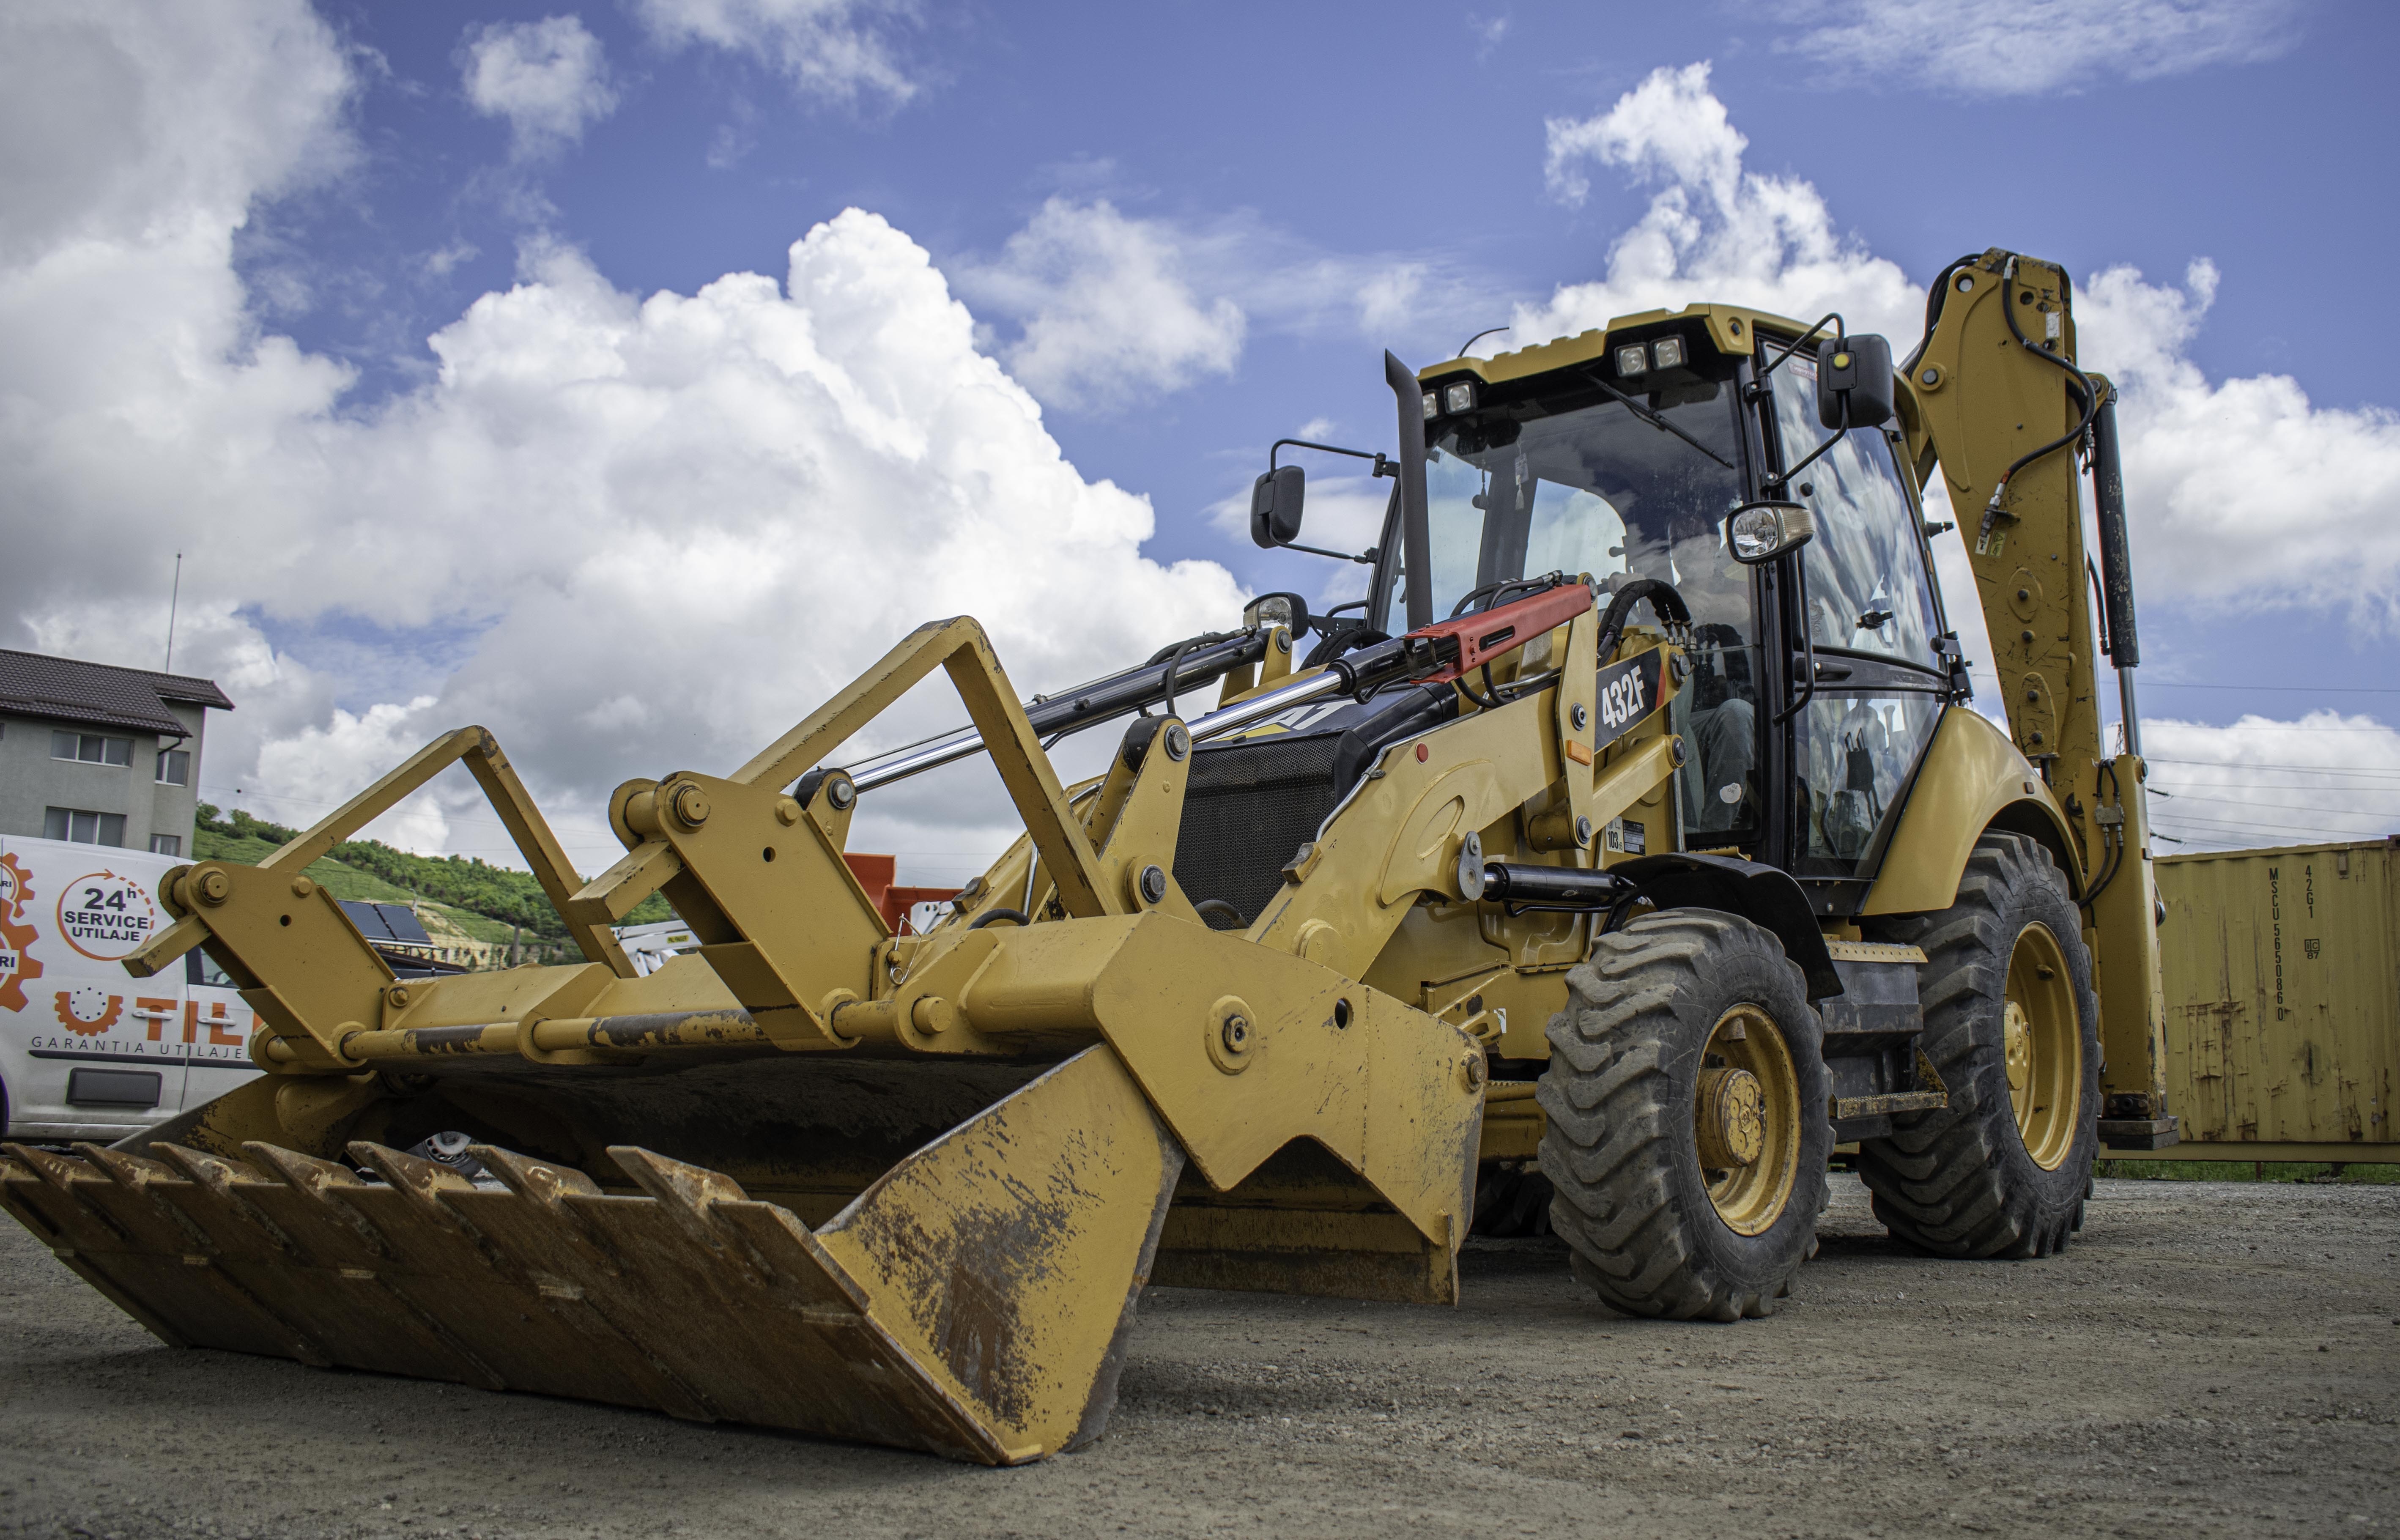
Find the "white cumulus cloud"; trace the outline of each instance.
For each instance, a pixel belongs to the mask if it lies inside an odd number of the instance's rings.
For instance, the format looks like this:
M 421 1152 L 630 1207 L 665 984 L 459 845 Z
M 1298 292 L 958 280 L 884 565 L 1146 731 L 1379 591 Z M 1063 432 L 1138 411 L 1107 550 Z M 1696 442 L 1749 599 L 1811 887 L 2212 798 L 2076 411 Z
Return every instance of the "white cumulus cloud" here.
M 2366 715 L 2316 710 L 2289 720 L 2247 714 L 2225 728 L 2146 715 L 2144 747 L 2153 788 L 2165 794 L 2149 800 L 2154 828 L 2193 849 L 2255 847 L 2381 838 L 2400 831 L 2400 732 Z
M 2287 375 L 2212 380 L 2189 354 L 2219 280 L 2204 258 L 2192 263 L 2180 286 L 2151 283 L 2132 267 L 2109 267 L 2078 284 L 2076 298 L 2079 359 L 2120 386 L 2120 425 L 2136 569 L 2145 604 L 2211 606 L 2216 614 L 2311 606 L 2343 612 L 2369 634 L 2400 625 L 2400 530 L 2389 514 L 2400 502 L 2400 416 L 2381 407 L 2321 408 Z M 1628 313 L 1712 299 L 1735 300 L 1807 320 L 1837 308 L 1854 330 L 1884 331 L 1903 354 L 1920 331 L 1924 293 L 1899 266 L 1841 234 L 1820 194 L 1804 180 L 1761 176 L 1744 166 L 1745 142 L 1699 65 L 1659 70 L 1592 118 L 1550 123 L 1546 170 L 1559 198 L 1581 201 L 1597 165 L 1653 189 L 1647 210 L 1609 248 L 1604 279 L 1558 288 L 1546 303 L 1520 307 L 1512 346 L 1578 332 Z M 2269 786 L 2233 766 L 2336 766 L 2400 770 L 2400 737 L 2370 717 L 2318 715 L 2288 721 L 2248 716 L 2231 728 L 2146 718 L 2146 750 L 2196 766 L 2160 778 L 2166 789 L 2191 779 L 2182 800 L 2160 799 L 2161 825 L 2196 842 L 2215 832 L 2229 845 L 2384 831 L 2400 796 L 2374 791 L 2383 781 L 2325 770 L 2289 776 L 2290 787 Z M 1953 534 L 1933 542 L 1947 609 L 1994 704 L 1988 647 L 1962 541 Z M 2209 828 L 2202 797 L 2247 799 L 2257 806 L 2227 814 L 2252 833 Z M 1954 519 L 1938 475 L 1926 489 L 1929 518 Z
M 1556 197 L 1574 204 L 1588 197 L 1590 164 L 1622 169 L 1636 184 L 1657 187 L 1643 217 L 1612 243 L 1603 279 L 1559 287 L 1545 304 L 1518 307 L 1512 343 L 1518 346 L 1601 325 L 1617 315 L 1733 296 L 1760 308 L 1813 320 L 1827 310 L 1841 310 L 1852 329 L 1910 334 L 1922 315 L 1922 293 L 1895 263 L 1875 256 L 1836 230 L 1829 207 L 1811 183 L 1750 171 L 1742 161 L 1748 143 L 1710 88 L 1710 65 L 1657 69 L 1604 112 L 1587 119 L 1551 119 L 1547 126 L 1546 177 Z
M 669 49 L 699 44 L 752 56 L 784 75 L 801 93 L 844 102 L 866 93 L 880 93 L 894 102 L 907 102 L 919 89 L 895 56 L 893 34 L 897 24 L 912 16 L 915 7 L 905 0 L 631 0 L 634 13 L 654 40 Z
M 2290 375 L 2271 375 L 2212 381 L 2186 353 L 2216 293 L 2219 277 L 2212 264 L 2193 262 L 2181 288 L 2150 284 L 2130 266 L 2106 269 L 2081 286 L 2077 307 L 2080 355 L 2122 386 L 2123 457 L 2145 579 L 2174 593 L 2242 604 L 2312 604 L 2346 610 L 2364 627 L 2389 633 L 2400 620 L 2400 531 L 2392 515 L 2400 506 L 2400 415 L 2380 405 L 2347 409 L 2316 406 Z
M 2153 285 L 2130 267 L 2110 267 L 2078 286 L 2076 307 L 2080 361 L 2118 381 L 2129 504 L 2146 598 L 2225 600 L 2252 609 L 2329 604 L 2377 628 L 2400 620 L 2400 527 L 2388 515 L 2400 497 L 2400 416 L 2378 406 L 2349 410 L 2316 407 L 2294 379 L 2277 375 L 2212 381 L 2188 354 L 2218 282 L 2215 267 L 2196 260 L 2181 287 Z M 1598 116 L 1549 124 L 1548 170 L 1561 198 L 1583 198 L 1592 162 L 1656 189 L 1643 214 L 1610 246 L 1603 279 L 1559 287 L 1544 304 L 1520 307 L 1513 344 L 1602 326 L 1616 315 L 1726 298 L 1807 320 L 1838 309 L 1853 330 L 1885 332 L 1904 355 L 1922 327 L 1923 290 L 1896 265 L 1841 234 L 1819 190 L 1801 179 L 1763 176 L 1743 165 L 1747 143 L 1711 90 L 1706 63 L 1658 70 Z M 1949 590 L 1963 596 L 1964 559 L 1956 559 Z
M 186 551 L 176 667 L 219 677 L 240 708 L 211 725 L 203 793 L 305 824 L 440 729 L 477 720 L 498 731 L 589 870 L 612 853 L 596 810 L 625 776 L 736 766 L 925 619 L 967 612 L 983 620 L 1021 691 L 1059 688 L 1233 619 L 1245 596 L 1220 566 L 1143 557 L 1153 517 L 1147 499 L 1079 475 L 1043 427 L 1037 402 L 975 343 L 975 321 L 920 247 L 880 218 L 853 210 L 804 233 L 781 274 L 730 273 L 690 293 L 626 293 L 570 246 L 528 247 L 514 287 L 484 295 L 431 339 L 435 377 L 370 411 L 346 408 L 347 370 L 259 327 L 231 266 L 231 240 L 252 199 L 300 174 L 311 138 L 337 134 L 347 83 L 334 40 L 295 2 L 222 0 L 192 22 L 194 50 L 239 53 L 175 119 L 138 120 L 91 185 L 143 188 L 139 219 L 67 209 L 0 266 L 0 496 L 13 536 L 0 593 L 15 645 L 154 667 L 163 627 L 164 552 Z M 1010 818 L 989 771 L 965 767 L 875 795 L 861 837 L 931 879 L 972 871 Z M 63 8 L 37 64 L 0 49 L 0 101 L 34 68 L 122 71 L 139 89 L 179 89 L 189 61 L 151 42 L 158 15 L 130 3 Z M 506 840 L 464 783 L 417 799 L 381 825 L 416 847 L 500 852 Z M 875 745 L 949 725 L 961 710 L 939 681 L 876 727 Z M 317 82 L 312 114 L 298 114 L 275 81 Z
M 1228 375 L 1239 359 L 1248 321 L 1241 307 L 1223 294 L 1203 297 L 1185 276 L 1185 238 L 1166 222 L 1129 218 L 1105 198 L 1084 204 L 1054 197 L 1006 243 L 996 261 L 961 269 L 961 279 L 980 300 L 1020 320 L 1020 334 L 1002 349 L 1012 372 L 1040 397 L 1061 405 L 1109 410 L 1147 395 L 1180 388 L 1204 375 Z
M 564 15 L 524 23 L 492 23 L 470 28 L 459 49 L 462 84 L 469 102 L 479 114 L 509 120 L 514 154 L 524 158 L 546 154 L 580 140 L 587 127 L 611 113 L 618 104 L 601 43 L 575 15 Z
M 1971 0 L 1840 0 L 1817 8 L 1817 22 L 1790 44 L 1799 51 L 1859 78 L 1907 81 L 1984 96 L 2030 95 L 2082 86 L 2110 75 L 2137 81 L 2270 59 L 2287 51 L 2298 37 L 2298 0 L 2024 0 L 2001 8 Z

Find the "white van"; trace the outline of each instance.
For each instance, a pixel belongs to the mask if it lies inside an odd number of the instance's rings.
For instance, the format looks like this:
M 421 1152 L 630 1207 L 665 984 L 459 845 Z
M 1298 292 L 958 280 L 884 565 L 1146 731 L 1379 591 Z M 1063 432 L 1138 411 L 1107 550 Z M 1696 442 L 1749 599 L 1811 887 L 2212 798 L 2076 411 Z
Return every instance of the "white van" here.
M 161 975 L 136 980 L 119 961 L 171 920 L 158 901 L 158 881 L 179 859 L 83 843 L 0 836 L 0 1125 L 11 1139 L 49 1143 L 81 1138 L 108 1143 L 223 1095 L 255 1074 L 247 1047 L 259 1020 L 219 969 L 197 947 Z

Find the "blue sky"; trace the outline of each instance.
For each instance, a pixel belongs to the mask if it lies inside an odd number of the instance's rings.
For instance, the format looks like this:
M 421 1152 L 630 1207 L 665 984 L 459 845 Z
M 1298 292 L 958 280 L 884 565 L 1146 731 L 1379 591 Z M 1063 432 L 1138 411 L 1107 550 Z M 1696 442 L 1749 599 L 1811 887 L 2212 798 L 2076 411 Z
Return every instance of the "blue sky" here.
M 1381 7 L 1372 24 L 1331 7 L 1234 5 L 928 7 L 876 28 L 911 84 L 907 99 L 864 86 L 846 102 L 808 95 L 761 58 L 697 46 L 665 49 L 622 7 L 342 2 L 320 7 L 350 46 L 375 54 L 357 109 L 365 163 L 339 186 L 275 207 L 247 267 L 297 257 L 324 299 L 286 322 L 295 338 L 377 368 L 423 357 L 411 344 L 515 274 L 516 243 L 533 227 L 570 238 L 622 289 L 687 291 L 737 267 L 773 272 L 800 231 L 851 205 L 882 213 L 942 259 L 990 255 L 1051 196 L 1108 197 L 1127 211 L 1206 229 L 1246 219 L 1284 240 L 1330 253 L 1398 253 L 1454 266 L 1491 296 L 1530 297 L 1589 273 L 1644 196 L 1608 178 L 1582 209 L 1561 208 L 1543 188 L 1543 121 L 1598 111 L 1657 66 L 1706 60 L 1760 170 L 1812 181 L 1847 233 L 1920 277 L 1960 251 L 1995 243 L 2044 252 L 2080 272 L 2123 262 L 2162 277 L 2207 255 L 2225 282 L 2192 356 L 2213 375 L 2293 372 L 2322 405 L 2353 405 L 2388 397 L 2381 361 L 2357 346 L 2347 295 L 2371 291 L 2400 215 L 2379 195 L 2376 149 L 2400 138 L 2386 62 L 2400 38 L 2400 10 L 2371 5 L 2256 3 L 2233 8 L 2282 16 L 2273 57 L 2129 81 L 2094 57 L 2055 89 L 2026 98 L 1970 94 L 1907 69 L 1846 69 L 1804 54 L 1806 7 L 1751 4 Z M 472 26 L 575 14 L 605 49 L 618 104 L 552 160 L 508 172 L 509 124 L 473 112 L 459 82 L 462 40 Z M 1117 420 L 1095 435 L 1063 414 L 1059 428 L 1078 463 L 1115 475 L 1119 454 L 1154 487 L 1196 436 L 1274 426 L 1275 409 L 1310 416 L 1361 347 L 1308 348 L 1277 364 L 1318 361 L 1326 377 L 1175 402 L 1173 433 Z M 1420 322 L 1428 340 L 1485 318 L 1472 307 Z M 461 246 L 478 253 L 434 279 L 422 259 Z
M 847 277 L 923 258 L 974 314 L 973 345 L 1040 403 L 1031 465 L 1046 432 L 1075 476 L 1148 498 L 1156 523 L 1090 579 L 1161 594 L 1019 675 L 1111 661 L 1109 647 L 1168 641 L 1214 563 L 1245 588 L 1314 587 L 1331 565 L 1254 552 L 1221 519 L 1276 437 L 1308 425 L 1371 449 L 1390 443 L 1379 349 L 1425 363 L 1488 325 L 1538 326 L 1646 288 L 1611 263 L 1663 197 L 1695 198 L 1707 235 L 1669 278 L 1685 297 L 1878 296 L 1902 350 L 1914 339 L 1903 290 L 1957 253 L 1998 244 L 2060 260 L 2080 279 L 2131 266 L 2084 338 L 2086 366 L 2140 374 L 2157 427 L 2133 468 L 2148 630 L 2147 715 L 2184 719 L 2196 797 L 2238 789 L 2240 761 L 2348 769 L 2187 829 L 2229 843 L 2393 827 L 2400 777 L 2386 650 L 2393 627 L 2393 389 L 2363 314 L 2396 231 L 2384 159 L 2400 136 L 2386 73 L 2400 23 L 2390 7 L 2316 0 L 2035 0 L 2003 10 L 1932 0 L 1723 0 L 1677 6 L 880 6 L 839 0 L 606 0 L 542 5 L 211 0 L 273 67 L 192 87 L 196 147 L 132 145 L 128 166 L 204 156 L 222 119 L 230 192 L 204 206 L 227 226 L 233 296 L 193 301 L 219 328 L 226 380 L 308 397 L 264 429 L 252 483 L 345 454 L 421 460 L 446 451 L 399 446 L 404 425 L 442 416 L 479 444 L 469 475 L 541 483 L 541 464 L 504 458 L 548 417 L 511 396 L 462 406 L 428 338 L 493 360 L 540 321 L 525 284 L 604 318 L 749 272 L 784 283 L 794 241 L 851 208 L 881 217 L 901 240 L 846 250 Z M 418 545 L 430 577 L 403 598 L 357 576 L 385 531 L 343 534 L 340 485 L 295 492 L 277 547 L 237 512 L 199 521 L 195 658 L 250 679 L 260 701 L 237 779 L 299 810 L 426 715 L 522 699 L 493 684 L 526 585 L 585 580 L 526 557 L 507 587 L 477 588 L 472 537 Z M 1739 170 L 1751 215 L 1795 187 L 1821 201 L 1818 225 L 1746 254 L 1742 208 L 1707 209 L 1691 156 Z M 1614 155 L 1559 157 L 1556 129 L 1622 112 L 1657 74 L 1700 64 Z M 676 528 L 698 497 L 740 500 L 741 440 L 721 477 L 693 470 L 612 526 L 645 538 Z M 18 482 L 78 518 L 140 494 L 53 468 Z M 98 629 L 20 595 L 16 645 L 104 649 Z M 675 730 L 713 749 L 784 707 L 732 701 Z M 166 38 L 139 67 L 162 71 L 235 45 Z M 314 93 L 281 122 L 258 101 L 307 77 Z M 1042 512 L 1030 505 L 1013 549 L 1038 565 Z M 788 514 L 811 540 L 843 527 L 824 511 Z M 141 611 L 135 582 L 83 597 Z M 712 600 L 687 589 L 662 594 L 656 617 Z M 434 819 L 420 836 L 457 846 L 458 829 Z M 692 410 L 742 416 L 738 391 Z M 590 711 L 569 735 L 612 742 Z M 809 646 L 796 620 L 775 645 Z

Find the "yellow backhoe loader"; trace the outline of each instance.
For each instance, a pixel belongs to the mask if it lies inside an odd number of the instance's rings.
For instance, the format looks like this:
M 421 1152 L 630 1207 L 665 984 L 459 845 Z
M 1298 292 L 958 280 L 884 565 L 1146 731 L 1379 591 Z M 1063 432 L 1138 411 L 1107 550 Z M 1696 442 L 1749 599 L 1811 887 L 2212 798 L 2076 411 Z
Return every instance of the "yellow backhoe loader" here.
M 1289 593 L 1106 679 L 1023 703 L 973 619 L 930 622 L 745 766 L 629 782 L 607 805 L 625 857 L 581 883 L 489 732 L 451 732 L 256 867 L 201 861 L 167 879 L 172 922 L 128 962 L 143 977 L 202 946 L 255 1008 L 257 1081 L 117 1148 L 7 1148 L 0 1198 L 71 1267 L 166 1342 L 661 1409 L 1011 1464 L 1072 1449 L 1103 1432 L 1137 1300 L 1151 1282 L 1449 1304 L 1469 1230 L 1548 1221 L 1598 1297 L 1622 1312 L 1725 1322 L 1771 1313 L 1811 1252 L 1834 1144 L 1848 1143 L 1891 1231 L 1948 1257 L 2044 1255 L 2080 1226 L 2096 1143 L 2164 1144 L 2157 947 L 2138 742 L 2103 746 L 2100 666 L 2112 647 L 2131 737 L 2134 619 L 2108 382 L 2078 367 L 2066 274 L 1997 250 L 1952 264 L 1932 287 L 1925 338 L 1897 368 L 1884 339 L 1717 304 L 1649 313 L 1500 357 L 1386 370 L 1399 413 L 1397 453 L 1366 455 L 1394 485 L 1365 600 L 1319 615 Z M 489 796 L 588 961 L 402 981 L 305 870 L 334 843 L 461 759 Z M 976 755 L 989 756 L 1027 832 L 921 934 L 894 924 L 846 857 L 852 814 L 879 787 Z M 2011 727 L 1976 714 L 1934 577 L 1919 489 L 1937 468 L 1964 523 Z M 836 769 L 833 756 L 937 667 L 961 696 L 970 729 Z M 661 893 L 701 945 L 646 974 L 628 962 L 610 926 Z M 1296 542 L 1305 480 L 1277 444 L 1253 493 L 1254 538 Z M 1105 724 L 1123 735 L 1100 778 L 1062 785 L 1044 744 Z M 2093 475 L 2099 565 L 2088 560 L 2078 464 Z

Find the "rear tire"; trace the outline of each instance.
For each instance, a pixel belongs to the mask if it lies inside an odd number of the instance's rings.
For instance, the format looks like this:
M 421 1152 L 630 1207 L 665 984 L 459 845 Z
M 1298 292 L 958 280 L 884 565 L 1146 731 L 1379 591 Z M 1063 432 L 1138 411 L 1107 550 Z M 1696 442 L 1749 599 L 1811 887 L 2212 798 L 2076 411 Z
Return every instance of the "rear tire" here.
M 1949 1091 L 1947 1110 L 1895 1118 L 1892 1136 L 1861 1141 L 1859 1165 L 1878 1219 L 1896 1235 L 1925 1250 L 1953 1258 L 2042 1257 L 2062 1249 L 2080 1225 L 2096 1149 L 2099 1097 L 2098 1007 L 2077 906 L 2049 852 L 2028 837 L 1990 832 L 1973 851 L 1951 909 L 1893 920 L 1880 928 L 1883 938 L 1917 945 L 1930 960 L 1918 969 L 1925 1020 L 1922 1049 Z
M 1548 1023 L 1551 1057 L 1536 1096 L 1548 1118 L 1539 1164 L 1554 1188 L 1551 1227 L 1572 1247 L 1574 1270 L 1609 1306 L 1635 1315 L 1727 1320 L 1771 1315 L 1814 1247 L 1816 1219 L 1824 1206 L 1831 1132 L 1820 1022 L 1807 998 L 1805 978 L 1771 934 L 1744 919 L 1711 910 L 1679 909 L 1644 916 L 1599 939 L 1590 959 L 1569 973 L 1569 1008 Z

